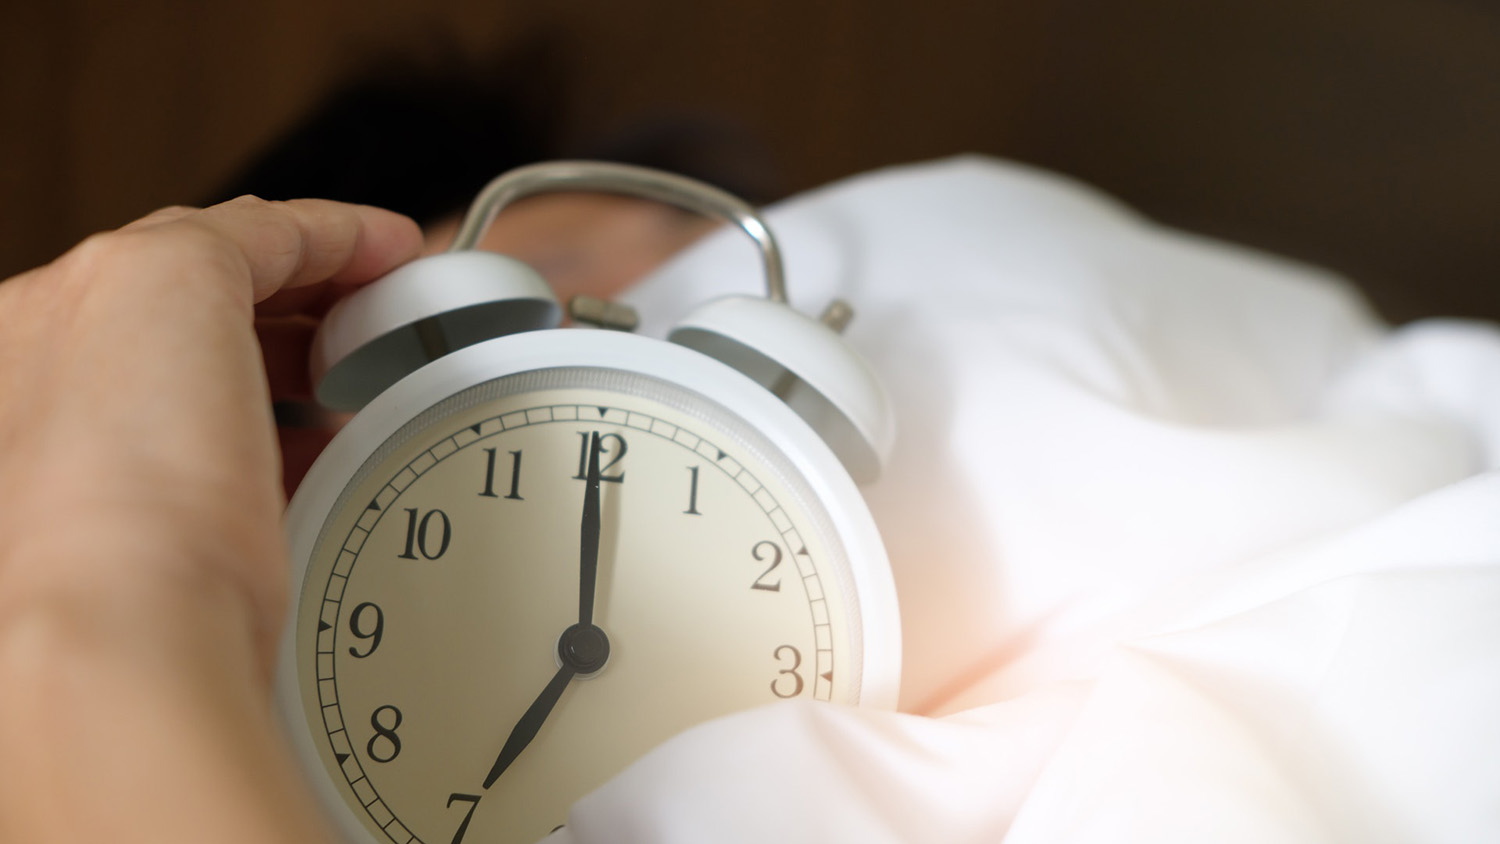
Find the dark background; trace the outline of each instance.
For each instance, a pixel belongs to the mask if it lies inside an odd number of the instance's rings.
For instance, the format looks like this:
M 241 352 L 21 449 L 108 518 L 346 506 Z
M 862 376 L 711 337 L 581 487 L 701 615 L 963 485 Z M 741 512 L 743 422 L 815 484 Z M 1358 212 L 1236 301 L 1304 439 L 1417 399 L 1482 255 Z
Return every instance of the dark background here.
M 0 277 L 46 261 L 88 232 L 113 227 L 163 204 L 201 202 L 336 84 L 391 59 L 491 63 L 499 57 L 561 151 L 577 149 L 666 115 L 695 114 L 728 119 L 765 147 L 778 168 L 778 191 L 795 191 L 876 166 L 973 150 L 1014 158 L 1079 176 L 1169 224 L 1270 249 L 1341 270 L 1364 285 L 1384 315 L 1397 322 L 1428 315 L 1500 316 L 1500 5 L 1486 0 L 973 0 L 706 3 L 701 0 L 350 0 L 219 3 L 178 0 L 0 0 Z

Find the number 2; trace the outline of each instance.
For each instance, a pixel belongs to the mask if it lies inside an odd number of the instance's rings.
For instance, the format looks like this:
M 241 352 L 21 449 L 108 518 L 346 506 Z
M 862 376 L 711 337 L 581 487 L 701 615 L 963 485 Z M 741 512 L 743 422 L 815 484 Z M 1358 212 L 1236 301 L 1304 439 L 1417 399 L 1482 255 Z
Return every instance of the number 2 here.
M 769 546 L 773 555 L 770 564 L 752 585 L 751 589 L 767 591 L 779 592 L 781 584 L 779 578 L 773 582 L 767 582 L 767 579 L 782 561 L 782 552 L 779 545 L 766 539 L 752 547 L 752 556 L 758 561 L 766 561 L 761 552 L 762 546 Z

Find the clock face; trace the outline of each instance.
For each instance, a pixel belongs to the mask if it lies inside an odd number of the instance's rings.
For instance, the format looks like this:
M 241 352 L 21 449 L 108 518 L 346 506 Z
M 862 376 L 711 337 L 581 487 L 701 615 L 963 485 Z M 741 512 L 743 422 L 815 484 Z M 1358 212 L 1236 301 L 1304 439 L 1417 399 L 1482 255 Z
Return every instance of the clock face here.
M 531 842 L 565 822 L 568 806 L 664 739 L 712 717 L 788 698 L 858 703 L 860 653 L 848 562 L 825 514 L 791 464 L 749 425 L 693 392 L 643 375 L 573 366 L 512 375 L 468 389 L 415 418 L 373 454 L 344 490 L 312 551 L 295 620 L 295 660 L 301 707 L 328 780 L 374 842 Z

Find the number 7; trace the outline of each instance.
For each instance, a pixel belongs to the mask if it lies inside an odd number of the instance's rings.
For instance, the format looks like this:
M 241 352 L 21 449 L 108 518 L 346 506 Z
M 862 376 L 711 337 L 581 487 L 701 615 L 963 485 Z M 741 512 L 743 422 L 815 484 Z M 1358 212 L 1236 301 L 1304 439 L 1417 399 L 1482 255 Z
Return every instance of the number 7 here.
M 473 814 L 480 799 L 479 795 L 452 793 L 448 799 L 447 805 L 450 809 L 455 801 L 469 802 L 471 805 L 460 824 L 450 844 L 461 844 Z

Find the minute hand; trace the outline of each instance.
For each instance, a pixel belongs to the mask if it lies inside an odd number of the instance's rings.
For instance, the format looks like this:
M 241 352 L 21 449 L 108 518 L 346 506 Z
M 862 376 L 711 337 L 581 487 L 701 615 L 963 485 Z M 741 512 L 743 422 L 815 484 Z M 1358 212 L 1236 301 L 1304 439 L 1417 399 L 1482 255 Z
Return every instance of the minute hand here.
M 586 479 L 586 485 L 581 522 L 579 624 L 589 627 L 592 623 L 597 575 L 600 538 L 600 474 L 599 461 L 601 446 L 600 434 L 596 431 L 592 434 Z

